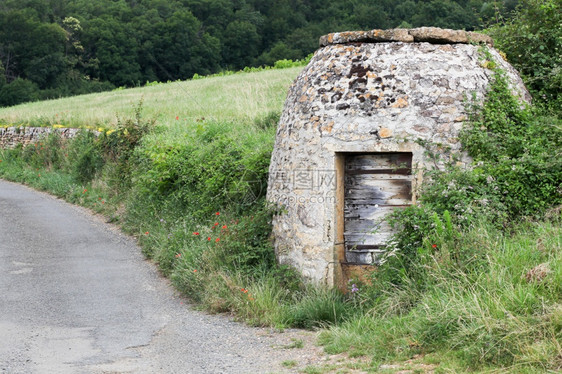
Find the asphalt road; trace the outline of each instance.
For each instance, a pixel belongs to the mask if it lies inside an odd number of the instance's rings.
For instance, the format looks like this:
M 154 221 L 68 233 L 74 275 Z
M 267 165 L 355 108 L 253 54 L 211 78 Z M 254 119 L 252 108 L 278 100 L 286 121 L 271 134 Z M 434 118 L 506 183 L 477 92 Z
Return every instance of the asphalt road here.
M 279 349 L 285 337 L 262 329 L 251 328 L 235 322 L 224 316 L 214 316 L 195 311 L 183 300 L 159 274 L 152 263 L 145 260 L 134 241 L 82 209 L 22 186 L 0 180 L 0 373 L 245 373 L 282 372 L 280 363 L 302 353 Z

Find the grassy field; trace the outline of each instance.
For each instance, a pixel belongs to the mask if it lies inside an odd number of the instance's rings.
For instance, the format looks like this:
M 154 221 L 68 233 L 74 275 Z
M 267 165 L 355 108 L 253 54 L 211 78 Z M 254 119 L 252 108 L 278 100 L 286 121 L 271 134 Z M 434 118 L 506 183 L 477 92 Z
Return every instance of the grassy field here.
M 19 124 L 35 126 L 48 126 L 57 124 L 73 127 L 112 127 L 117 121 L 117 117 L 132 117 L 135 107 L 142 99 L 144 103 L 143 115 L 148 118 L 156 119 L 159 125 L 171 125 L 177 122 L 176 117 L 181 121 L 193 122 L 202 118 L 215 121 L 247 122 L 271 112 L 280 112 L 289 87 L 302 68 L 277 69 L 258 72 L 244 73 L 186 81 L 151 85 L 145 87 L 121 90 L 25 104 L 7 108 L 0 108 L 0 125 Z

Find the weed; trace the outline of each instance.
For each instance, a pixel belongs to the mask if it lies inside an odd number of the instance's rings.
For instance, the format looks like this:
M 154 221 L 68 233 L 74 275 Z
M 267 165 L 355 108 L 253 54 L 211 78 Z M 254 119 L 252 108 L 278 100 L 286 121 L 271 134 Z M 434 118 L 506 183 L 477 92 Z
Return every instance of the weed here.
M 301 339 L 295 339 L 293 338 L 291 343 L 284 346 L 281 348 L 288 349 L 295 349 L 295 348 L 299 349 L 304 347 L 304 341 Z
M 283 366 L 289 368 L 293 368 L 297 366 L 298 364 L 299 363 L 295 360 L 286 360 L 282 362 L 282 364 Z

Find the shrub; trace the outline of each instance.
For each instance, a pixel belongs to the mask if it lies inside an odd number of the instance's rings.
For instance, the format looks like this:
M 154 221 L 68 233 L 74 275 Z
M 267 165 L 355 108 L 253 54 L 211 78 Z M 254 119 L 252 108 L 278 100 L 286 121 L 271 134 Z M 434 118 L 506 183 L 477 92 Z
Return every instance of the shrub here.
M 71 142 L 69 142 L 67 150 L 67 156 L 68 168 L 71 174 L 75 177 L 77 181 L 84 184 L 89 182 L 92 180 L 105 164 L 102 151 L 102 148 L 95 134 L 87 130 L 81 130 Z
M 557 0 L 522 0 L 513 16 L 504 23 L 492 27 L 490 31 L 496 42 L 498 48 L 505 52 L 509 61 L 520 71 L 527 85 L 535 94 L 535 99 L 542 103 L 559 112 L 562 105 L 562 67 L 562 47 L 561 43 L 562 35 L 562 15 L 561 2 Z
M 18 78 L 8 84 L 3 85 L 0 89 L 0 106 L 10 106 L 25 102 L 34 101 L 38 99 L 39 89 L 37 85 L 31 81 L 26 79 Z

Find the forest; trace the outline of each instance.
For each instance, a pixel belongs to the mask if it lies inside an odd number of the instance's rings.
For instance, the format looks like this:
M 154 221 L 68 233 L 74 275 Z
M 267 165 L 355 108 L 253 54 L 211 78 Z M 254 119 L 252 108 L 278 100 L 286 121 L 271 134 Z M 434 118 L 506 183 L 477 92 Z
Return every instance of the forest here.
M 237 70 L 247 66 L 270 65 L 281 59 L 302 59 L 318 48 L 318 38 L 324 34 L 337 31 L 429 26 L 458 29 L 477 30 L 506 21 L 518 4 L 518 0 L 334 0 L 329 2 L 317 0 L 23 0 L 3 0 L 0 5 L 0 106 L 10 106 L 23 102 L 56 98 L 123 87 L 143 86 L 146 82 L 185 80 L 196 74 L 204 75 L 225 70 Z

